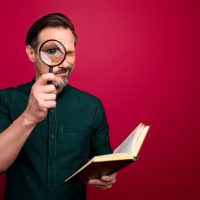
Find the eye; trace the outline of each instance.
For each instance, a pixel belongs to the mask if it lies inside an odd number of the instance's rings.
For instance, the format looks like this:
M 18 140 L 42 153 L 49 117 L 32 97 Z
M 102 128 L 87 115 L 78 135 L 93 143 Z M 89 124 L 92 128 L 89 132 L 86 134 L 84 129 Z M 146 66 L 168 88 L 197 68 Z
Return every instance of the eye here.
M 62 54 L 62 53 L 59 48 L 50 48 L 52 49 L 47 49 L 46 52 L 48 54 L 54 56 Z

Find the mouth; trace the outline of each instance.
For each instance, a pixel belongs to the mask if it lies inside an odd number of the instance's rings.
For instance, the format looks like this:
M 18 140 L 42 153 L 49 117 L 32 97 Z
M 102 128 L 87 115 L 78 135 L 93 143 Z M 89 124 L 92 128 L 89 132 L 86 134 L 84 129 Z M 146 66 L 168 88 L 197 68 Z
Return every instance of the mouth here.
M 55 75 L 63 77 L 64 76 L 69 76 L 71 72 L 71 68 L 66 68 L 68 69 L 62 69 L 55 72 L 54 73 Z
M 58 77 L 67 77 L 68 75 L 68 73 L 56 73 L 55 75 Z

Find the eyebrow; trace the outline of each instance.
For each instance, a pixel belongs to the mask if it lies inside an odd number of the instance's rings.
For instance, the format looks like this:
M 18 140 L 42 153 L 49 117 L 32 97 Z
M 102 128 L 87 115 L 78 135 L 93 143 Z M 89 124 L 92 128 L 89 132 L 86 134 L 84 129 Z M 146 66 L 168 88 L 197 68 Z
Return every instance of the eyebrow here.
M 74 53 L 75 52 L 75 48 L 74 50 L 66 50 L 66 53 Z

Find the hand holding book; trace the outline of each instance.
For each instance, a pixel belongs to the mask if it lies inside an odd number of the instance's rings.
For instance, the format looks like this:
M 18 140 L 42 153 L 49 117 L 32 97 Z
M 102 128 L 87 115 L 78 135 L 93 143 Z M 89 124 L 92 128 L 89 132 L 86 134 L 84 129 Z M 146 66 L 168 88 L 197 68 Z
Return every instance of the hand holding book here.
M 106 189 L 111 188 L 114 183 L 116 182 L 116 178 L 117 172 L 114 173 L 110 175 L 103 176 L 99 179 L 91 179 L 88 181 L 88 185 L 89 184 L 101 189 Z

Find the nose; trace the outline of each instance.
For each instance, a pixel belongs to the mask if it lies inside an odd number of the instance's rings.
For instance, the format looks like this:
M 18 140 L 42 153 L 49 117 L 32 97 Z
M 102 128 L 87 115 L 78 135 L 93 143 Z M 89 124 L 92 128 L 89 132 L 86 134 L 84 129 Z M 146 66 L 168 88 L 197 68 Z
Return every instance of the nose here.
M 66 61 L 66 58 L 63 63 L 57 67 L 61 70 L 66 71 L 67 75 L 69 76 L 73 67 L 70 63 Z
M 71 72 L 75 65 L 75 57 L 74 53 L 66 53 L 66 55 L 63 61 L 60 65 L 56 66 L 57 69 L 55 69 L 55 73 L 56 71 L 60 71 L 60 70 L 64 72 L 67 72 L 69 76 Z
M 66 58 L 65 58 L 61 64 L 57 66 L 60 68 L 65 68 L 69 67 L 70 64 L 69 63 Z

